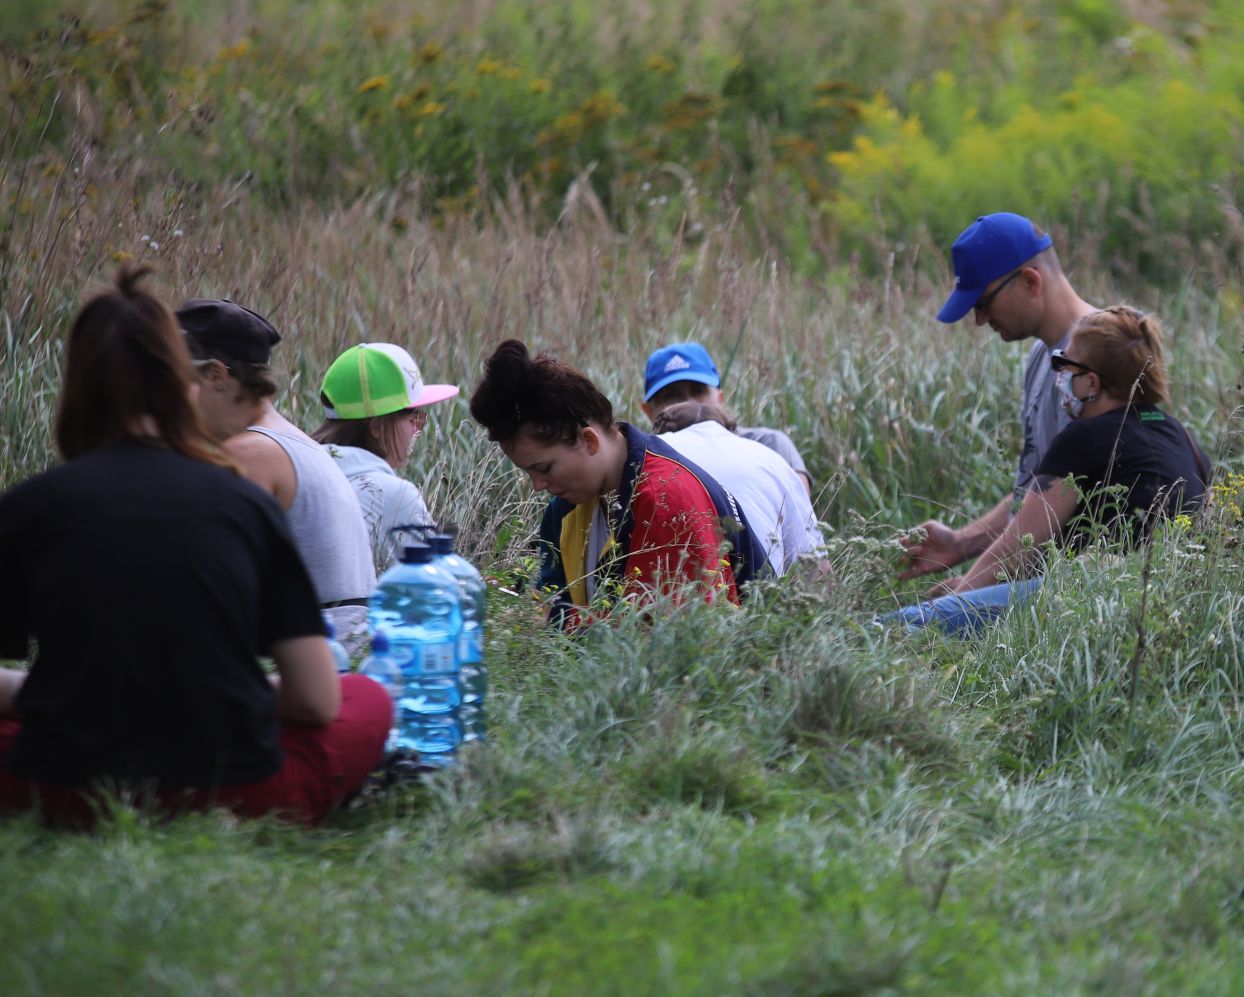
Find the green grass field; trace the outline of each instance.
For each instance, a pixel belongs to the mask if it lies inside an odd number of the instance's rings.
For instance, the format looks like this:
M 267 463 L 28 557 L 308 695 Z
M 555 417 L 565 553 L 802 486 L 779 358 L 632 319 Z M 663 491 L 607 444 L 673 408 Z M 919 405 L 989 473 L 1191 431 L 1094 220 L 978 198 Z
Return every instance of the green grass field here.
M 282 409 L 312 429 L 321 372 L 345 345 L 368 339 L 406 344 L 430 379 L 473 387 L 494 344 L 515 335 L 583 367 L 637 423 L 645 355 L 671 338 L 701 338 L 716 355 L 742 420 L 786 429 L 807 458 L 839 580 L 833 592 L 797 579 L 767 587 L 740 613 L 693 606 L 648 620 L 623 616 L 577 640 L 541 628 L 532 601 L 494 589 L 489 608 L 490 737 L 450 772 L 343 813 L 315 832 L 207 815 L 163 822 L 120 805 L 92 835 L 49 832 L 27 818 L 0 822 L 0 986 L 9 993 L 530 993 L 534 994 L 1237 993 L 1244 989 L 1244 713 L 1240 284 L 1238 15 L 1228 3 L 992 2 L 897 4 L 692 2 L 664 7 L 526 3 L 345 5 L 259 1 L 245 4 L 96 3 L 75 24 L 38 2 L 5 5 L 0 25 L 0 484 L 7 486 L 56 462 L 50 441 L 64 328 L 84 295 L 126 258 L 153 263 L 166 298 L 229 296 L 269 315 L 281 331 Z M 1055 559 L 1040 597 L 976 641 L 881 631 L 871 618 L 919 591 L 894 582 L 899 530 L 931 516 L 959 522 L 991 506 L 1009 485 L 1023 350 L 983 330 L 933 320 L 949 286 L 947 244 L 978 212 L 1027 211 L 1053 230 L 1072 283 L 1094 303 L 1130 302 L 1159 313 L 1169 332 L 1173 411 L 1205 445 L 1221 477 L 1214 514 L 1161 533 L 1150 557 Z M 473 424 L 462 399 L 438 407 L 409 470 L 440 517 L 460 523 L 471 558 L 504 581 L 524 577 L 540 501 Z

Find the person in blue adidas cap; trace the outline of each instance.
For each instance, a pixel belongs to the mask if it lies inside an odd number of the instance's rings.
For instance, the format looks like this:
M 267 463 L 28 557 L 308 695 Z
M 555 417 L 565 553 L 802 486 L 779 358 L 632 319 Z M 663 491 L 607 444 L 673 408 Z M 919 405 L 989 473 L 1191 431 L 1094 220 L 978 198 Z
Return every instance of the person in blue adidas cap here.
M 678 342 L 659 348 L 648 357 L 645 370 L 645 393 L 642 408 L 651 422 L 667 407 L 683 402 L 692 401 L 724 407 L 720 375 L 713 359 L 704 346 L 697 342 Z M 811 479 L 805 464 L 794 443 L 786 433 L 772 428 L 739 426 L 734 431 L 737 435 L 762 444 L 777 453 L 791 466 L 811 496 Z
M 1020 415 L 1024 436 L 1011 491 L 981 517 L 955 530 L 939 521 L 927 521 L 907 534 L 904 570 L 899 577 L 908 578 L 944 571 L 981 554 L 1008 524 L 1033 481 L 1035 470 L 1055 436 L 1068 422 L 1057 392 L 1050 360 L 1051 351 L 1066 347 L 1073 324 L 1097 308 L 1080 298 L 1064 274 L 1050 236 L 1022 215 L 1000 212 L 979 217 L 958 236 L 951 250 L 956 285 L 936 317 L 943 323 L 955 323 L 971 314 L 977 327 L 988 324 L 1005 343 L 1035 339 L 1025 367 Z M 958 576 L 934 586 L 930 595 L 956 592 Z

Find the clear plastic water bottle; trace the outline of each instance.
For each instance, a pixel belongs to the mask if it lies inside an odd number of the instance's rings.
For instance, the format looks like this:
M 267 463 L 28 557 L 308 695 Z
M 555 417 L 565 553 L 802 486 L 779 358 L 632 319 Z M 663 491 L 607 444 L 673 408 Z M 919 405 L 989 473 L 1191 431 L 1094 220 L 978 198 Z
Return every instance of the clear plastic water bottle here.
M 447 534 L 434 534 L 430 539 L 437 563 L 451 573 L 458 582 L 462 620 L 462 631 L 458 647 L 462 698 L 461 717 L 464 742 L 482 739 L 486 729 L 484 709 L 487 673 L 484 661 L 484 629 L 486 614 L 487 586 L 481 574 L 473 565 L 454 550 L 454 537 Z
M 434 765 L 449 765 L 462 738 L 457 648 L 463 623 L 457 582 L 447 571 L 433 562 L 433 550 L 423 543 L 404 547 L 400 560 L 382 575 L 369 603 L 369 620 L 373 633 L 384 632 L 388 638 L 391 656 L 402 673 L 403 689 L 398 703 L 396 748 L 418 752 L 422 760 Z
M 384 631 L 380 630 L 373 634 L 371 642 L 371 652 L 361 663 L 359 671 L 382 686 L 391 698 L 394 708 L 394 720 L 385 747 L 386 753 L 392 752 L 397 746 L 400 702 L 404 690 L 402 670 L 391 655 L 389 640 Z
M 327 615 L 322 615 L 326 631 L 326 635 L 330 651 L 333 657 L 336 671 L 340 674 L 345 674 L 351 672 L 351 660 L 348 652 L 336 637 L 335 627 Z

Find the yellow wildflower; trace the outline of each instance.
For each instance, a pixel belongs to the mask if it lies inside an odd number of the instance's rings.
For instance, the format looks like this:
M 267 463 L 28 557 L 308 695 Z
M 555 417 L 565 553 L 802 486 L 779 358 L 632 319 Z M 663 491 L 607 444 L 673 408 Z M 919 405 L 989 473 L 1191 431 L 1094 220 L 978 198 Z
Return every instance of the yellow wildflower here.
M 231 46 L 221 48 L 216 57 L 218 61 L 223 62 L 239 59 L 243 57 L 249 52 L 251 45 L 249 39 L 243 38 Z
M 552 82 L 546 78 L 538 77 L 532 79 L 528 86 L 531 93 L 538 94 L 548 93 L 552 88 Z
M 537 145 L 555 139 L 566 144 L 574 144 L 581 138 L 585 124 L 583 116 L 579 111 L 572 110 L 560 116 L 554 121 L 551 132 L 544 130 L 536 138 Z
M 484 57 L 477 62 L 475 69 L 476 75 L 483 76 L 497 75 L 503 68 L 503 63 L 495 59 Z
M 442 45 L 437 42 L 429 42 L 420 49 L 417 55 L 419 61 L 425 64 L 430 64 L 439 61 L 444 55 L 444 49 Z
M 390 80 L 388 74 L 371 77 L 365 80 L 358 86 L 356 93 L 360 94 L 388 89 Z
M 677 67 L 675 63 L 667 57 L 661 54 L 652 54 L 645 61 L 645 67 L 650 71 L 661 74 L 668 74 L 674 72 Z
M 396 110 L 405 110 L 411 107 L 414 103 L 416 99 L 412 93 L 403 93 L 395 96 L 392 102 L 392 107 Z
M 579 108 L 588 124 L 600 123 L 625 112 L 625 108 L 611 92 L 601 91 L 586 99 Z
M 1190 529 L 1192 525 L 1192 518 L 1186 514 L 1180 513 L 1174 517 L 1173 522 L 1176 528 L 1183 530 Z
M 815 155 L 817 147 L 813 142 L 799 135 L 786 135 L 775 139 L 775 145 L 790 155 Z
M 438 115 L 444 112 L 447 106 L 443 103 L 435 101 L 428 101 L 422 105 L 418 112 L 419 116 L 424 117 L 429 117 Z

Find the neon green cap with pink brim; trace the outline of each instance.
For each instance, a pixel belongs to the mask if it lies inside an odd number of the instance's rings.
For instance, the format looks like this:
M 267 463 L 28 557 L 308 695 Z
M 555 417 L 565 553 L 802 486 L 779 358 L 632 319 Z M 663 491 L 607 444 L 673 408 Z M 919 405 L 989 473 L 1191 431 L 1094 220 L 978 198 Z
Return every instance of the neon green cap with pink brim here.
M 459 392 L 458 386 L 443 384 L 425 384 L 415 361 L 406 350 L 394 344 L 372 343 L 355 346 L 341 354 L 330 366 L 324 377 L 322 389 L 326 417 L 330 419 L 353 420 L 369 418 L 429 405 L 456 396 Z

